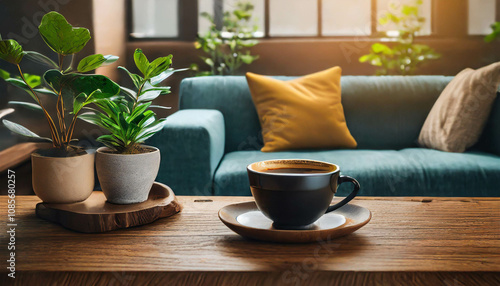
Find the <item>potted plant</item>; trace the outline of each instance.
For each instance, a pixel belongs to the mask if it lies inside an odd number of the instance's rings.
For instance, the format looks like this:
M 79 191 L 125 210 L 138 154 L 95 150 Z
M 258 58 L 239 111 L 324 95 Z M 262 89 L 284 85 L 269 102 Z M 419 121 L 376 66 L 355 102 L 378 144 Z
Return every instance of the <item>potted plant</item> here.
M 0 71 L 0 76 L 7 82 L 27 92 L 36 103 L 20 102 L 15 103 L 41 112 L 49 126 L 51 138 L 44 138 L 16 123 L 3 119 L 3 124 L 13 132 L 39 140 L 52 142 L 52 148 L 47 150 L 40 150 L 32 154 L 32 174 L 34 191 L 44 202 L 55 203 L 70 203 L 84 200 L 89 197 L 94 187 L 94 154 L 73 145 L 73 135 L 76 122 L 83 110 L 88 108 L 89 104 L 113 97 L 119 93 L 121 87 L 103 75 L 82 74 L 93 70 L 100 66 L 116 61 L 117 57 L 98 54 L 86 57 L 79 62 L 77 72 L 73 71 L 73 56 L 83 49 L 91 37 L 88 29 L 72 27 L 63 16 L 56 12 L 51 12 L 43 16 L 39 29 L 40 34 L 47 45 L 58 54 L 58 64 L 46 56 L 33 51 L 26 51 L 14 40 L 0 40 L 0 58 L 16 66 L 19 73 L 18 77 L 12 76 L 6 71 Z M 41 83 L 41 77 L 26 74 L 22 70 L 20 63 L 25 58 L 50 67 L 43 75 L 44 87 L 38 87 Z M 40 94 L 47 94 L 56 105 L 55 110 L 56 115 L 48 113 L 47 102 L 41 100 Z
M 118 204 L 129 204 L 142 202 L 146 200 L 159 170 L 160 158 L 160 152 L 156 147 L 142 145 L 146 140 L 162 129 L 165 119 L 157 119 L 155 113 L 149 108 L 168 108 L 162 106 L 152 105 L 152 101 L 161 95 L 170 93 L 170 87 L 158 86 L 161 82 L 177 71 L 170 68 L 172 61 L 172 55 L 158 58 L 150 63 L 142 51 L 138 48 L 134 54 L 135 64 L 142 75 L 134 74 L 123 67 L 119 67 L 127 72 L 137 91 L 122 87 L 122 97 L 96 102 L 101 112 L 88 112 L 82 115 L 82 119 L 102 127 L 109 131 L 109 135 L 100 136 L 97 140 L 103 143 L 106 147 L 98 148 L 96 156 L 96 168 L 99 181 L 108 202 Z

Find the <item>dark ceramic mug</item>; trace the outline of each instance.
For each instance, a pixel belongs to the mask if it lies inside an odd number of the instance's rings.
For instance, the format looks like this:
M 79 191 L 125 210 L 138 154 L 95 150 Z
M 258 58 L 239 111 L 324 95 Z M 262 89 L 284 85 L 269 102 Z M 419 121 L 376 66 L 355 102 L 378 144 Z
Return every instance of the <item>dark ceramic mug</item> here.
M 348 176 L 340 176 L 340 168 L 334 164 L 319 161 L 296 159 L 287 160 L 271 160 L 253 163 L 247 166 L 247 170 L 251 191 L 257 206 L 262 213 L 274 222 L 274 227 L 284 229 L 301 229 L 306 228 L 325 214 L 341 207 L 353 199 L 361 187 L 355 179 Z M 330 205 L 339 185 L 345 182 L 353 183 L 354 188 L 350 195 L 335 205 Z

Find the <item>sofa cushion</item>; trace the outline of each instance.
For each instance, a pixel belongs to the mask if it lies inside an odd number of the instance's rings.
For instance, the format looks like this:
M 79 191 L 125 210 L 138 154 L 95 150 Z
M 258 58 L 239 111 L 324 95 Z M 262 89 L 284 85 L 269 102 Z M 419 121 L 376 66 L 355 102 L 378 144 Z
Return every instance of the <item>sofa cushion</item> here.
M 364 196 L 500 196 L 500 190 L 498 183 L 500 179 L 500 157 L 482 152 L 451 153 L 428 149 L 418 148 L 411 148 L 398 151 L 388 150 L 379 151 L 373 150 L 340 150 L 297 152 L 283 152 L 265 153 L 258 151 L 244 151 L 232 152 L 225 155 L 215 175 L 214 182 L 214 195 L 251 195 L 246 170 L 248 164 L 262 160 L 291 158 L 319 160 L 334 163 L 340 166 L 342 174 L 352 176 L 360 182 L 361 188 L 359 195 Z M 339 196 L 344 196 L 348 194 L 350 186 L 344 184 L 339 191 Z
M 417 146 L 417 138 L 424 122 L 435 101 L 452 77 L 438 76 L 343 76 L 341 80 L 342 94 L 342 104 L 344 109 L 345 117 L 352 135 L 356 140 L 360 149 L 399 149 Z M 225 153 L 243 150 L 259 150 L 262 146 L 261 130 L 257 113 L 252 101 L 246 78 L 242 76 L 210 76 L 184 79 L 181 84 L 179 105 L 179 109 L 215 109 L 221 111 L 224 116 L 226 135 Z M 296 77 L 273 77 L 281 80 L 292 79 Z
M 326 149 L 355 148 L 357 143 L 348 130 L 341 102 L 341 92 L 340 88 L 341 72 L 341 67 L 334 67 L 329 69 L 292 80 L 284 81 L 265 76 L 249 73 L 246 76 L 253 100 L 257 110 L 262 128 L 264 145 L 261 151 L 266 152 L 271 152 L 298 149 Z

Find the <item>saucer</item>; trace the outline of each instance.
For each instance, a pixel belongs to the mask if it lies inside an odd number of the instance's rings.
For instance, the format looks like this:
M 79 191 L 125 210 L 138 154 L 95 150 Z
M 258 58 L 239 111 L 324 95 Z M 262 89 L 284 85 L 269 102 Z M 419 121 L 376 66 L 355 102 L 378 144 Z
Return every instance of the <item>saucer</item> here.
M 371 212 L 366 208 L 351 204 L 348 204 L 330 213 L 323 215 L 321 218 L 306 229 L 300 230 L 289 230 L 277 229 L 272 226 L 272 221 L 263 215 L 258 209 L 254 201 L 242 203 L 233 204 L 223 207 L 219 212 L 219 217 L 226 226 L 238 234 L 248 238 L 259 240 L 287 243 L 303 243 L 329 240 L 350 234 L 368 223 L 371 218 Z

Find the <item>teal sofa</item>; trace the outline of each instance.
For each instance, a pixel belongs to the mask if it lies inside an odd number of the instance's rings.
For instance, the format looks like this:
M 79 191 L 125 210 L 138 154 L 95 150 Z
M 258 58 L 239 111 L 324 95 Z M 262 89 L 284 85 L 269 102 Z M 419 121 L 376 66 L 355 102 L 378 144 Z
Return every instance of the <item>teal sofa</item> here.
M 418 147 L 417 140 L 420 130 L 433 104 L 452 77 L 438 76 L 342 76 L 342 98 L 347 124 L 358 145 L 356 150 L 307 150 L 266 153 L 261 152 L 262 143 L 261 126 L 244 76 L 217 76 L 210 77 L 189 78 L 182 81 L 180 91 L 179 111 L 168 117 L 163 130 L 149 140 L 149 144 L 160 147 L 162 159 L 157 181 L 167 184 L 179 195 L 251 195 L 246 170 L 246 165 L 257 161 L 281 158 L 304 158 L 331 162 L 339 165 L 342 173 L 356 178 L 361 184 L 360 196 L 500 196 L 500 102 L 497 98 L 490 118 L 479 143 L 465 153 L 451 153 Z M 347 190 L 340 189 L 339 195 L 347 194 Z M 293 77 L 276 77 L 285 80 Z

